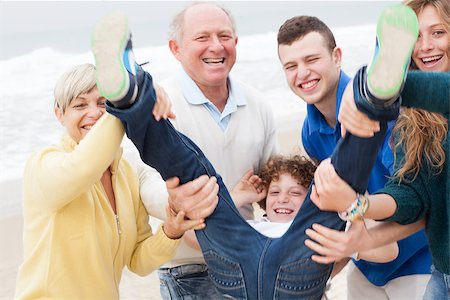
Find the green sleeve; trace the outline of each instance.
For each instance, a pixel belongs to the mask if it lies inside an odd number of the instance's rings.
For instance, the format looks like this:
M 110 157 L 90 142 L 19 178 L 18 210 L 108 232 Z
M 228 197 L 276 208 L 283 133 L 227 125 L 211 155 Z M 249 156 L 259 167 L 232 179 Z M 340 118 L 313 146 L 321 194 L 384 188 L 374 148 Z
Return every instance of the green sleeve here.
M 434 112 L 442 113 L 448 116 L 450 109 L 450 72 L 433 72 L 411 71 L 408 74 L 402 94 L 402 105 L 408 107 L 419 108 Z

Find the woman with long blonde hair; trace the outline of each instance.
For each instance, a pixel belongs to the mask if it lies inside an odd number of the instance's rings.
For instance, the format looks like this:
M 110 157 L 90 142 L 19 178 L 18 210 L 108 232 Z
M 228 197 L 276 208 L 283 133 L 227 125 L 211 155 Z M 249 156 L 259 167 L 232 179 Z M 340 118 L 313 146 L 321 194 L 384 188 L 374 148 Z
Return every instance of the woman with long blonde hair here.
M 396 171 L 395 175 L 404 181 L 408 174 L 415 178 L 424 164 L 424 160 L 436 175 L 442 172 L 445 160 L 445 151 L 442 143 L 448 132 L 448 120 L 442 114 L 415 108 L 405 108 L 400 115 L 394 129 L 394 134 L 399 134 L 393 150 L 399 147 L 404 147 L 405 153 L 405 160 L 402 167 Z M 423 71 L 444 72 L 450 71 L 450 3 L 444 0 L 411 0 L 406 2 L 418 15 L 422 30 L 419 34 L 417 44 L 413 53 L 413 62 L 412 67 Z
M 395 160 L 394 175 L 388 182 L 385 187 L 373 195 L 367 196 L 369 207 L 360 214 L 365 218 L 392 221 L 402 224 L 413 224 L 405 226 L 390 223 L 376 231 L 371 230 L 370 234 L 360 225 L 350 233 L 337 232 L 316 224 L 307 234 L 318 243 L 307 241 L 311 248 L 324 256 L 312 258 L 319 262 L 328 263 L 341 257 L 346 253 L 363 250 L 400 239 L 417 230 L 424 222 L 432 256 L 432 275 L 423 299 L 450 299 L 450 200 L 448 159 L 450 150 L 448 139 L 450 100 L 450 45 L 450 2 L 446 0 L 409 0 L 404 2 L 416 12 L 419 23 L 419 35 L 412 56 L 412 69 L 418 69 L 425 72 L 412 71 L 408 76 L 403 94 L 403 105 L 409 107 L 402 110 L 393 131 L 393 143 Z M 356 198 L 355 193 L 325 162 L 316 171 L 316 184 L 322 183 L 322 187 L 317 186 L 317 198 L 312 200 L 322 209 L 327 210 L 346 211 Z M 371 136 L 378 126 L 377 122 L 370 120 L 359 112 L 353 102 L 343 99 L 339 119 L 342 125 L 351 133 L 363 137 Z

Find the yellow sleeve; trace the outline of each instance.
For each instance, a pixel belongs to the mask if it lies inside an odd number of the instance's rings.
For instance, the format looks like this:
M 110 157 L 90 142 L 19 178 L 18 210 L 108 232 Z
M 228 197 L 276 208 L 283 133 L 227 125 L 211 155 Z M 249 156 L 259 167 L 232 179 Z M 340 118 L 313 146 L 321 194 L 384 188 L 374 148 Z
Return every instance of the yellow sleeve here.
M 139 198 L 139 204 L 138 215 L 136 220 L 137 224 L 138 234 L 136 246 L 128 267 L 133 272 L 141 276 L 147 275 L 159 267 L 166 262 L 172 259 L 181 240 L 182 239 L 171 239 L 166 236 L 162 229 L 162 225 L 160 225 L 155 235 L 152 235 L 151 228 L 148 222 L 148 214 L 141 200 Z
M 120 120 L 113 116 L 106 113 L 97 123 L 96 123 L 85 137 L 75 148 L 72 152 L 65 152 L 55 147 L 49 147 L 32 157 L 27 163 L 24 176 L 24 184 L 25 188 L 40 194 L 38 197 L 33 197 L 34 200 L 39 201 L 38 205 L 48 210 L 55 211 L 64 206 L 79 195 L 91 187 L 94 183 L 100 179 L 103 173 L 112 162 L 118 150 L 124 134 L 124 130 Z

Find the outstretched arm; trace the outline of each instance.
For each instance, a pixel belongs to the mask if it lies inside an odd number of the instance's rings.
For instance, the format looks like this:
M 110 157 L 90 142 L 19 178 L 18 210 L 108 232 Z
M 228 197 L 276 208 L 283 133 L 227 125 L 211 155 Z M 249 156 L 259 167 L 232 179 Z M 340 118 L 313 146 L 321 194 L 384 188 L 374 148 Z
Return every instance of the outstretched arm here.
M 439 113 L 448 114 L 450 110 L 450 73 L 440 72 L 409 71 L 402 94 L 402 106 L 417 108 Z
M 320 255 L 313 256 L 312 259 L 320 263 L 330 263 L 351 255 L 356 252 L 360 252 L 369 250 L 383 246 L 405 238 L 415 233 L 424 227 L 426 221 L 422 220 L 413 224 L 403 225 L 393 222 L 386 222 L 380 223 L 372 228 L 368 229 L 365 227 L 363 222 L 355 222 L 348 232 L 337 231 L 323 226 L 319 224 L 314 224 L 312 229 L 307 229 L 306 232 L 310 239 L 305 241 L 305 244 Z
M 356 193 L 344 180 L 339 177 L 329 159 L 328 159 L 321 162 L 316 171 L 314 177 L 316 185 L 314 185 L 311 195 L 311 199 L 316 206 L 323 210 L 341 212 L 345 211 L 352 203 L 356 198 Z M 377 220 L 382 220 L 391 216 L 395 213 L 397 206 L 393 197 L 387 194 L 367 195 L 370 204 L 365 214 L 366 218 Z

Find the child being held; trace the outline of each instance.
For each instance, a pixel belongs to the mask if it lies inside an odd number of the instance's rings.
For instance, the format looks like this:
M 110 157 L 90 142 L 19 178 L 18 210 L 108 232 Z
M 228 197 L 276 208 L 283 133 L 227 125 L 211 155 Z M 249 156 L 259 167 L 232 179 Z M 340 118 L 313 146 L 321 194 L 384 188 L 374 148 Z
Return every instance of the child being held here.
M 254 175 L 252 171 L 247 172 L 231 193 L 237 207 L 250 203 L 257 203 L 265 212 L 262 218 L 246 221 L 256 230 L 266 236 L 273 238 L 279 238 L 288 230 L 292 222 L 299 211 L 303 203 L 313 179 L 316 166 L 314 162 L 302 155 L 282 156 L 278 155 L 270 158 L 260 172 L 260 176 Z M 398 247 L 396 242 L 382 247 L 354 254 L 354 258 L 375 262 L 382 263 L 388 262 L 394 260 L 398 254 Z M 195 249 L 200 251 L 200 247 L 196 239 L 193 230 L 186 236 L 188 245 Z M 371 228 L 370 220 L 364 220 Z

